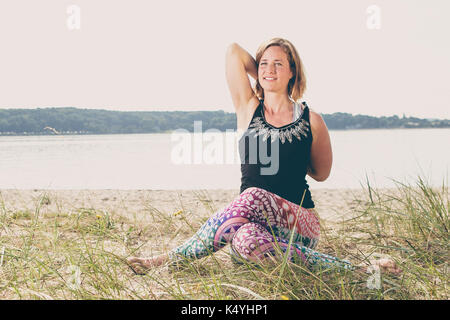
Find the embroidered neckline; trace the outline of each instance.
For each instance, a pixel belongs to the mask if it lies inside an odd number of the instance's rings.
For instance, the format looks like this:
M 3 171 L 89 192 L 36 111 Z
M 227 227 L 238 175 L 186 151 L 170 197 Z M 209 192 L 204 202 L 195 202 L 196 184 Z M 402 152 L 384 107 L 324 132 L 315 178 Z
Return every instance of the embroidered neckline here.
M 266 118 L 265 117 L 263 107 L 264 109 L 263 102 L 261 102 L 259 107 L 261 108 L 260 110 L 260 114 L 261 114 L 263 119 L 266 124 L 272 128 L 280 130 L 285 128 L 286 127 L 293 125 L 297 122 L 301 120 L 302 120 L 303 115 L 304 113 L 304 109 L 302 109 L 300 115 L 297 119 L 286 125 L 279 127 L 274 126 L 267 122 Z M 293 111 L 295 114 L 295 107 Z M 304 105 L 305 107 L 306 109 L 306 105 Z
M 248 134 L 254 133 L 254 137 L 262 136 L 264 142 L 270 137 L 272 143 L 278 138 L 284 144 L 287 139 L 291 144 L 294 136 L 301 142 L 302 136 L 307 137 L 307 132 L 310 131 L 309 127 L 309 123 L 303 119 L 304 112 L 298 119 L 291 123 L 281 127 L 277 127 L 273 126 L 266 121 L 262 110 L 260 110 L 261 116 L 255 117 L 249 126 Z M 305 104 L 305 108 L 307 107 Z

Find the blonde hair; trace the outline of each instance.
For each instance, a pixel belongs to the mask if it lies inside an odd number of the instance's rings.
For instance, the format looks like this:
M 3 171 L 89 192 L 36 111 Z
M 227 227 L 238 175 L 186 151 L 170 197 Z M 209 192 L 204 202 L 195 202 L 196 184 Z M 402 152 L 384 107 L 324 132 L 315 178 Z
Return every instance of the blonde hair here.
M 306 80 L 305 76 L 304 67 L 299 55 L 296 49 L 293 44 L 289 41 L 285 39 L 281 38 L 273 38 L 261 44 L 256 53 L 255 60 L 259 70 L 259 64 L 263 54 L 269 47 L 273 46 L 277 46 L 281 47 L 286 54 L 289 62 L 291 71 L 294 76 L 290 80 L 288 84 L 288 94 L 294 101 L 298 101 L 303 95 L 306 89 Z M 264 99 L 264 91 L 259 82 L 257 78 L 254 90 L 256 95 L 260 99 Z

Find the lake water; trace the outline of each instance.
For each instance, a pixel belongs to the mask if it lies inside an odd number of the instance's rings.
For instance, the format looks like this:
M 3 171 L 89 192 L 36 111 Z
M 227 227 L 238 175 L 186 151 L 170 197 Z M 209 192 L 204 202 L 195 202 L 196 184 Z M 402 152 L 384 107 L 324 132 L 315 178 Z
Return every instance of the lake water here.
M 202 151 L 194 146 L 190 164 L 177 164 L 176 151 L 182 144 L 171 134 L 82 135 L 64 136 L 0 136 L 0 188 L 33 189 L 41 188 L 48 189 L 208 189 L 213 188 L 238 189 L 240 184 L 240 168 L 237 150 L 235 155 L 231 154 L 233 148 L 224 147 L 226 151 L 221 157 L 222 161 L 217 164 L 208 155 L 206 140 L 218 142 L 221 135 L 224 145 L 231 142 L 229 134 L 186 134 L 193 143 L 203 141 Z M 334 159 L 332 172 L 327 181 L 317 182 L 308 177 L 308 182 L 312 188 L 359 188 L 366 180 L 366 176 L 374 187 L 394 187 L 393 179 L 404 182 L 414 182 L 419 174 L 425 178 L 433 185 L 440 186 L 444 181 L 447 186 L 450 154 L 450 129 L 380 129 L 367 130 L 330 131 Z

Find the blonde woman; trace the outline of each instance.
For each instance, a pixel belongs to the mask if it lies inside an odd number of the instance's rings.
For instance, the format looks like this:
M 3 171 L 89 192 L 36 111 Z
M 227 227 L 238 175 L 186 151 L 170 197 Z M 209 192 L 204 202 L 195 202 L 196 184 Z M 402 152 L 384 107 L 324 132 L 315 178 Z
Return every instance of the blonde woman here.
M 307 175 L 317 181 L 324 181 L 329 176 L 332 165 L 332 151 L 328 130 L 321 116 L 308 108 L 306 102 L 299 103 L 307 86 L 303 64 L 295 47 L 287 39 L 275 38 L 261 44 L 254 58 L 236 43 L 230 45 L 226 54 L 226 78 L 237 117 L 237 128 L 241 136 L 239 143 L 242 175 L 240 193 L 229 205 L 217 212 L 188 240 L 168 253 L 149 258 L 129 257 L 128 263 L 136 273 L 145 273 L 149 268 L 166 263 L 187 262 L 211 254 L 229 244 L 232 258 L 236 262 L 262 263 L 269 258 L 279 257 L 288 251 L 290 259 L 304 263 L 310 267 L 354 269 L 350 262 L 316 251 L 320 229 L 319 220 L 306 179 Z M 256 85 L 252 89 L 249 76 L 255 79 Z M 385 263 L 382 268 L 396 267 Z M 292 236 L 293 242 L 289 245 Z

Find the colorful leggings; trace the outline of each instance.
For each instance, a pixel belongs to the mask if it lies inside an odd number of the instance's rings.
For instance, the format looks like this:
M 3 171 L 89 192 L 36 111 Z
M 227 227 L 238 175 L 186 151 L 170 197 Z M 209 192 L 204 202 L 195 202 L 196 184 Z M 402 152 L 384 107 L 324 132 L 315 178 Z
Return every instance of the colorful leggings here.
M 290 232 L 294 232 L 289 254 L 290 261 L 294 261 L 298 256 L 308 267 L 317 266 L 328 268 L 353 269 L 352 265 L 347 261 L 318 252 L 314 250 L 319 239 L 320 225 L 314 209 L 306 209 L 279 196 L 260 188 L 253 187 L 247 189 L 222 210 L 217 212 L 198 230 L 196 234 L 183 244 L 171 251 L 169 255 L 173 261 L 200 258 L 208 255 L 224 247 L 227 243 L 231 243 L 231 253 L 234 261 L 244 259 L 252 263 L 258 263 L 270 256 L 276 256 L 277 252 L 286 252 L 289 246 Z

